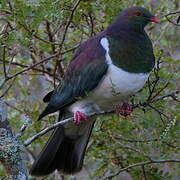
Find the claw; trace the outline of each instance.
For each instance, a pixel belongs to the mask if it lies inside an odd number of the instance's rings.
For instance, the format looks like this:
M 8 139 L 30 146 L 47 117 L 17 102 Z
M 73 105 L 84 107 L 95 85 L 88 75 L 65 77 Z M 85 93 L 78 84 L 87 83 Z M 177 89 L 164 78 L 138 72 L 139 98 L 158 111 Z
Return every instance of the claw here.
M 121 106 L 117 106 L 116 111 L 118 115 L 121 115 L 125 117 L 129 115 L 130 115 L 133 110 L 132 105 L 127 103 L 123 103 L 123 105 Z
M 79 111 L 76 111 L 74 114 L 74 122 L 77 126 L 78 125 L 80 124 L 82 120 L 87 120 L 88 119 L 86 115 L 83 113 Z

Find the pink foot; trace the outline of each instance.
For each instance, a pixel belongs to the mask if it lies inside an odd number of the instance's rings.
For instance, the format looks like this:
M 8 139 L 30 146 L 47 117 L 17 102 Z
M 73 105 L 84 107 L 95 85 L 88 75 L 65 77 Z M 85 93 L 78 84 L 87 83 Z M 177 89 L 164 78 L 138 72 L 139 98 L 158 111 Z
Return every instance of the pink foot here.
M 130 115 L 130 114 L 133 110 L 132 105 L 127 103 L 123 103 L 123 105 L 121 106 L 117 106 L 116 111 L 118 115 L 121 115 L 125 117 L 129 115 Z
M 81 123 L 81 120 L 87 120 L 88 118 L 85 114 L 79 111 L 76 111 L 74 114 L 74 122 L 77 126 L 78 125 Z

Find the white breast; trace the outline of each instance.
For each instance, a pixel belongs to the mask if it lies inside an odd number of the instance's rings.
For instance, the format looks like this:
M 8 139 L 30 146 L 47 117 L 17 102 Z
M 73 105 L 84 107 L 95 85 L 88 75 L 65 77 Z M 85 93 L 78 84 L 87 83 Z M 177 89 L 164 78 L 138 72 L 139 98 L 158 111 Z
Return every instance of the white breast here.
M 129 73 L 127 72 L 122 70 L 122 69 L 117 67 L 112 64 L 110 65 L 109 66 L 108 71 L 106 76 L 96 89 L 94 91 L 95 94 L 99 96 L 104 95 L 105 97 L 109 97 L 117 95 L 124 96 L 131 95 L 135 93 L 141 89 L 148 78 L 149 74 L 139 73 L 141 74 Z
M 93 91 L 91 94 L 91 96 L 79 101 L 75 103 L 70 107 L 71 111 L 81 110 L 81 111 L 87 113 L 85 112 L 90 111 L 92 105 L 93 103 L 93 109 L 107 109 L 111 107 L 119 102 L 119 103 L 127 99 L 127 98 L 135 93 L 141 89 L 147 80 L 149 75 L 149 73 L 131 73 L 127 72 L 120 68 L 114 65 L 113 64 L 111 58 L 109 54 L 109 44 L 107 38 L 102 38 L 100 42 L 102 46 L 106 51 L 106 63 L 109 65 L 107 73 L 104 78 L 99 84 Z
M 110 95 L 112 91 L 118 93 L 126 95 L 127 94 L 132 94 L 136 92 L 141 89 L 148 78 L 149 74 L 150 73 L 131 73 L 127 72 L 120 68 L 114 65 L 113 64 L 111 58 L 109 54 L 109 44 L 107 38 L 102 38 L 100 44 L 101 42 L 102 47 L 106 50 L 106 61 L 109 66 L 108 71 L 106 76 L 102 82 L 99 87 L 96 88 L 99 92 L 105 89 L 108 91 L 110 90 L 110 93 L 107 93 Z

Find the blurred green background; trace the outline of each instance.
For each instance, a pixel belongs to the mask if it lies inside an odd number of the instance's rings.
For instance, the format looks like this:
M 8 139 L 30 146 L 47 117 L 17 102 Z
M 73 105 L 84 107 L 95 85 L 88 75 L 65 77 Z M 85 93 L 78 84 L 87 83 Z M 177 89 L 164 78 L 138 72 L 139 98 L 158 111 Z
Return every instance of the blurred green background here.
M 149 94 L 149 88 L 154 88 L 151 98 L 162 96 L 178 89 L 179 82 L 180 38 L 180 27 L 169 22 L 164 15 L 180 10 L 178 0 L 128 0 L 124 1 L 120 0 L 81 0 L 76 9 L 74 7 L 78 1 L 72 0 L 0 0 L 0 6 L 0 81 L 1 85 L 0 94 L 5 94 L 4 99 L 8 107 L 8 118 L 12 127 L 14 134 L 17 134 L 24 123 L 28 124 L 27 128 L 20 139 L 21 143 L 38 132 L 42 129 L 57 121 L 57 113 L 45 118 L 41 121 L 37 121 L 37 117 L 42 111 L 45 105 L 42 101 L 45 94 L 50 91 L 60 82 L 64 72 L 76 49 L 81 43 L 105 29 L 113 20 L 121 10 L 133 6 L 141 6 L 145 7 L 158 16 L 162 24 L 149 24 L 146 29 L 153 43 L 156 59 L 160 64 L 160 69 L 153 71 L 149 80 L 144 89 L 135 96 L 133 100 L 134 104 L 147 101 Z M 82 180 L 108 178 L 112 174 L 116 175 L 111 179 L 124 180 L 180 180 L 180 163 L 156 163 L 143 166 L 138 166 L 116 174 L 120 169 L 136 163 L 148 161 L 147 155 L 155 160 L 164 159 L 180 159 L 180 127 L 180 120 L 178 99 L 167 98 L 147 106 L 135 109 L 131 116 L 126 119 L 113 114 L 98 117 L 88 147 L 85 158 L 84 167 L 82 171 L 74 177 L 67 176 L 63 177 L 56 173 L 42 179 L 71 179 L 76 178 Z M 47 134 L 35 141 L 23 150 L 23 156 L 28 168 L 30 167 L 34 159 L 48 138 L 49 134 Z M 59 55 L 25 72 L 14 77 L 13 75 L 38 62 L 59 52 Z M 4 80 L 3 59 L 4 54 L 7 71 L 7 75 L 13 78 Z M 176 24 L 176 22 L 180 14 L 175 14 L 167 17 Z M 0 177 L 4 177 L 6 173 L 2 165 L 0 165 Z M 39 179 L 32 177 L 28 178 L 32 180 Z

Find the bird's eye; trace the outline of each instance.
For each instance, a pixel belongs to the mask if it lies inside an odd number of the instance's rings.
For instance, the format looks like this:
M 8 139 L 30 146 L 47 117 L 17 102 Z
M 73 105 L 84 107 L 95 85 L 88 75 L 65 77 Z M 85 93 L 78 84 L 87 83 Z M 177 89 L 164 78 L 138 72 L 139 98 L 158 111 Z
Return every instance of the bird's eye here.
M 136 12 L 135 16 L 136 15 L 137 16 L 141 16 L 141 13 L 140 12 Z

